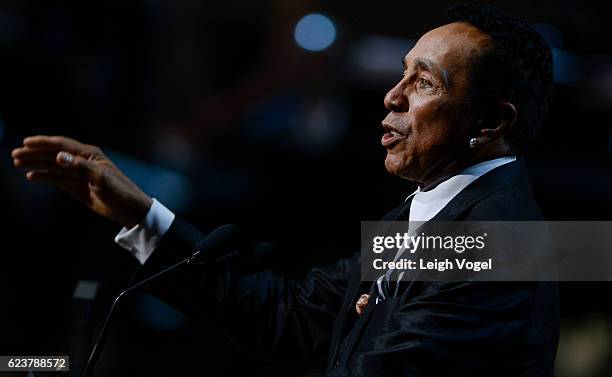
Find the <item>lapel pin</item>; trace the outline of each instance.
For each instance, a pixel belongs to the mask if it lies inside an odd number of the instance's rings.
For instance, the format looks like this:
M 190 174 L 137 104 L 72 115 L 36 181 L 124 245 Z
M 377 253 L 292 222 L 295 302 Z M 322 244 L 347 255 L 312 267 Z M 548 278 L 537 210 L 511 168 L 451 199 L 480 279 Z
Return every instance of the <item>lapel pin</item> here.
M 358 300 L 357 300 L 355 308 L 358 315 L 361 315 L 365 309 L 368 303 L 370 296 L 369 294 L 362 294 Z

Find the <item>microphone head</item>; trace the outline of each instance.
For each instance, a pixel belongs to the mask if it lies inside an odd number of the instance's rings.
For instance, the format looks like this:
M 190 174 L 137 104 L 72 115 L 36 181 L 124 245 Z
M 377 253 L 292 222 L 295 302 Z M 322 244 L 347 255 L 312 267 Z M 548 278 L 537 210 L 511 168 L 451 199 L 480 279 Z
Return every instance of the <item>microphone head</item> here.
M 268 269 L 271 266 L 276 249 L 272 244 L 265 242 L 250 244 L 246 244 L 240 234 L 239 228 L 231 224 L 226 224 L 218 227 L 196 245 L 196 252 L 194 255 L 196 264 L 203 264 L 210 260 L 216 267 L 232 265 L 235 270 L 243 274 L 248 274 Z
M 221 251 L 225 251 L 229 252 L 233 250 L 240 240 L 238 227 L 231 224 L 226 224 L 218 227 L 214 230 L 211 233 L 196 244 L 196 253 L 193 254 L 199 258 L 209 256 L 213 256 Z

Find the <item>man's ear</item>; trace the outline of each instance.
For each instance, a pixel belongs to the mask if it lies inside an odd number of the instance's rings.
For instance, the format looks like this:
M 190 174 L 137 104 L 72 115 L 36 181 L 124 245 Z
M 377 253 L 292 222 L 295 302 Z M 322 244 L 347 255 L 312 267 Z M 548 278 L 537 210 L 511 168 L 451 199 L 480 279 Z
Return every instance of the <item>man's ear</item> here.
M 480 119 L 478 123 L 479 129 L 479 141 L 483 142 L 489 142 L 501 138 L 510 133 L 511 130 L 515 123 L 517 116 L 517 112 L 515 107 L 512 103 L 505 101 L 501 101 L 496 103 L 489 113 L 488 117 Z

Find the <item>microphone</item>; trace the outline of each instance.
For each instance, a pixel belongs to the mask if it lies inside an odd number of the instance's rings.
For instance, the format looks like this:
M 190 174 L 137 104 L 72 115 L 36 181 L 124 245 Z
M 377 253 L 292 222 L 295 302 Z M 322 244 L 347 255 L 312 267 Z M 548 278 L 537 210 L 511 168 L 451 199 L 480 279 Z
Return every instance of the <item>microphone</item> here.
M 196 244 L 195 251 L 189 259 L 198 264 L 203 264 L 209 260 L 217 257 L 219 252 L 226 251 L 228 246 L 235 246 L 237 243 L 228 244 L 228 241 L 238 238 L 239 230 L 235 225 L 229 224 L 225 224 L 218 227 L 206 237 Z
M 203 264 L 207 262 L 209 257 L 221 251 L 228 246 L 228 241 L 232 240 L 238 233 L 238 228 L 230 223 L 217 228 L 211 233 L 196 245 L 196 250 L 191 256 L 123 290 L 115 299 L 108 313 L 101 331 L 95 344 L 91 352 L 82 377 L 89 377 L 93 374 L 95 367 L 105 343 L 110 333 L 117 309 L 123 298 L 153 283 L 186 265 L 194 263 Z

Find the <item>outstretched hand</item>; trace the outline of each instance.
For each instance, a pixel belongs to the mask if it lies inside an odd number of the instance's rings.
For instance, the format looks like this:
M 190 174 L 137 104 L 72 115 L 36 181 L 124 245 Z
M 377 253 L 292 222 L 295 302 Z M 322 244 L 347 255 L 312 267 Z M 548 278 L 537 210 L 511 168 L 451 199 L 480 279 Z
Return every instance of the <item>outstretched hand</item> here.
M 102 152 L 97 146 L 80 143 L 76 140 L 61 136 L 41 136 L 26 137 L 23 142 L 23 146 L 13 150 L 11 154 L 16 167 L 27 169 L 26 176 L 28 180 L 45 182 L 54 185 L 71 195 L 98 214 L 130 228 L 139 223 L 145 216 L 152 203 L 152 199 L 146 194 L 113 164 Z

